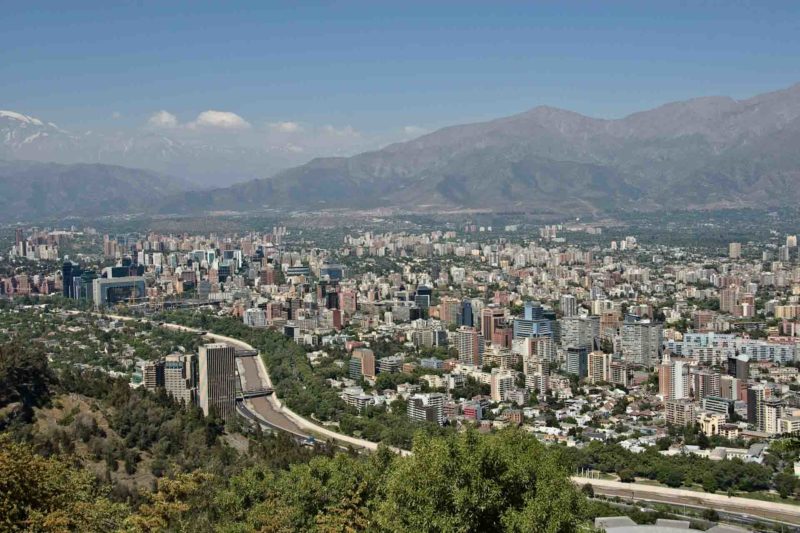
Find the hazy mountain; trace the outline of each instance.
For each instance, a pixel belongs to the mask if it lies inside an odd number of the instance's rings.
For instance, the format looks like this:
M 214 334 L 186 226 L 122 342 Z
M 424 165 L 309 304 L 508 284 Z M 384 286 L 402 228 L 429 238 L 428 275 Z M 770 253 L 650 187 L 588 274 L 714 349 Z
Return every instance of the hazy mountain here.
M 151 209 L 154 203 L 160 199 L 186 189 L 187 184 L 179 180 L 148 171 L 101 164 L 78 164 L 68 165 L 22 161 L 0 161 L 0 187 L 3 193 L 0 197 L 0 220 L 7 221 L 49 219 L 75 215 L 88 216 L 145 211 Z
M 574 209 L 624 207 L 647 209 L 701 206 L 783 205 L 800 201 L 800 84 L 787 89 L 739 101 L 724 97 L 707 97 L 673 103 L 615 120 L 598 119 L 550 107 L 538 107 L 524 113 L 487 122 L 449 127 L 407 142 L 347 158 L 321 158 L 267 178 L 219 190 L 189 193 L 167 207 L 241 209 L 263 206 L 282 207 L 456 206 L 507 209 Z
M 158 172 L 183 177 L 198 187 L 218 187 L 271 175 L 275 172 L 305 161 L 302 155 L 276 147 L 264 148 L 238 145 L 234 142 L 210 142 L 218 139 L 181 139 L 162 131 L 86 132 L 77 133 L 63 129 L 50 122 L 12 111 L 0 111 L 0 159 L 15 159 L 68 164 L 79 163 L 99 163 L 144 168 Z

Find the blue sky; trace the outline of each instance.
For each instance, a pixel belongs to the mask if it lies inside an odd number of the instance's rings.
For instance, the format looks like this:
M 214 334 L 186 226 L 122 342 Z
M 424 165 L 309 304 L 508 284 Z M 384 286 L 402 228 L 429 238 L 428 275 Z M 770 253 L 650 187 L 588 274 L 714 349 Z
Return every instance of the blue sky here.
M 485 119 L 516 113 L 544 103 L 595 116 L 615 117 L 673 100 L 715 93 L 744 97 L 800 82 L 800 2 L 385 2 L 376 0 L 369 2 L 93 2 L 0 1 L 0 108 L 15 110 L 71 127 L 116 128 L 144 126 L 155 111 L 166 110 L 184 125 L 208 109 L 234 113 L 253 125 L 283 122 L 352 129 L 369 135 Z

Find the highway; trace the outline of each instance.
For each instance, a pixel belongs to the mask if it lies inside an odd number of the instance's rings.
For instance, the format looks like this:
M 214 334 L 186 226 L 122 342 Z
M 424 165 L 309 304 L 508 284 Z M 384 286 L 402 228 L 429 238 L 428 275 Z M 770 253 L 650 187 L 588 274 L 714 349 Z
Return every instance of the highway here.
M 740 516 L 761 517 L 791 526 L 800 525 L 800 506 L 796 505 L 764 501 L 739 497 L 729 497 L 725 495 L 696 492 L 688 490 L 634 483 L 624 483 L 615 481 L 574 476 L 571 480 L 578 485 L 591 484 L 596 495 L 615 496 L 628 500 L 664 503 L 677 506 L 683 506 L 706 509 L 711 508 L 721 512 Z
M 375 450 L 379 447 L 377 443 L 342 434 L 310 421 L 291 410 L 274 393 L 268 396 L 251 398 L 243 402 L 246 410 L 267 426 L 288 432 L 299 437 L 311 436 L 323 440 L 329 440 L 342 447 L 351 447 L 358 450 Z M 274 388 L 261 355 L 237 358 L 243 390 L 255 390 L 261 388 Z M 241 340 L 217 334 L 206 332 L 205 336 L 216 342 L 223 342 L 242 350 L 256 350 L 252 346 Z M 200 333 L 200 330 L 176 324 L 164 323 L 163 327 L 185 331 Z M 397 448 L 390 448 L 400 455 L 409 455 L 411 452 Z M 113 316 L 115 318 L 130 319 L 130 317 Z
M 641 484 L 587 478 L 575 476 L 571 480 L 577 485 L 591 484 L 596 494 L 607 496 L 617 496 L 625 499 L 699 508 L 711 508 L 748 519 L 761 517 L 791 526 L 800 525 L 800 506 L 752 499 Z M 301 438 L 311 436 L 324 440 L 329 440 L 340 446 L 373 451 L 379 447 L 377 443 L 341 434 L 306 419 L 291 410 L 274 393 L 268 396 L 261 396 L 245 400 L 239 413 L 250 419 L 255 418 L 266 426 L 287 432 Z M 261 388 L 274 388 L 262 358 L 258 355 L 236 358 L 243 390 L 255 390 Z M 205 336 L 216 342 L 223 342 L 243 350 L 255 350 L 252 346 L 240 340 L 207 332 Z M 176 324 L 163 323 L 164 328 L 201 333 L 196 329 Z M 411 451 L 392 448 L 395 452 L 405 456 L 410 455 Z M 134 320 L 127 316 L 107 315 L 119 320 Z

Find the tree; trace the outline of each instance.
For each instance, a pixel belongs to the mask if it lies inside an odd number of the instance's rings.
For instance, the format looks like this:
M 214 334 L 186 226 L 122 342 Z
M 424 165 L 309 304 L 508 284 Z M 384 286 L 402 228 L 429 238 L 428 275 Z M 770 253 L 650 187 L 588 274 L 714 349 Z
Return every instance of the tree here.
M 123 522 L 129 511 L 124 504 L 113 503 L 108 499 L 91 471 L 79 469 L 58 458 L 44 458 L 35 454 L 28 446 L 11 442 L 6 436 L 0 436 L 0 529 L 4 531 L 28 530 L 33 531 L 107 531 L 121 529 Z
M 793 474 L 786 472 L 779 472 L 774 479 L 774 484 L 776 489 L 781 497 L 782 498 L 787 498 L 792 494 L 793 494 L 797 486 L 797 479 Z
M 585 501 L 569 480 L 567 472 L 562 466 L 555 450 L 549 450 L 533 438 L 516 429 L 509 429 L 495 434 L 482 436 L 473 431 L 441 438 L 434 438 L 418 435 L 414 441 L 414 455 L 398 462 L 387 478 L 384 498 L 376 515 L 380 529 L 397 532 L 424 531 L 493 531 L 501 529 L 508 531 L 576 531 Z
M 631 483 L 635 481 L 635 475 L 632 469 L 628 468 L 625 468 L 618 471 L 619 480 L 624 483 Z

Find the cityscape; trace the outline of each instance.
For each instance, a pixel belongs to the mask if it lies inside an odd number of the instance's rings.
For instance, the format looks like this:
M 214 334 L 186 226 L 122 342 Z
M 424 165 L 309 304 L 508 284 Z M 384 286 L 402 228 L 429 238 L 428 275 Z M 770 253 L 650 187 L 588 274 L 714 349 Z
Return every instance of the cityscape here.
M 785 71 L 800 51 L 794 5 L 581 5 L 407 5 L 217 5 L 61 6 L 45 2 L 41 7 L 9 6 L 9 33 L 1 37 L 16 83 L 0 91 L 0 277 L 0 531 L 355 532 L 731 533 L 800 531 L 800 159 L 800 84 Z M 42 46 L 23 45 L 25 27 L 42 28 Z M 83 76 L 97 87 L 81 91 Z M 34 65 L 52 65 L 45 77 Z

